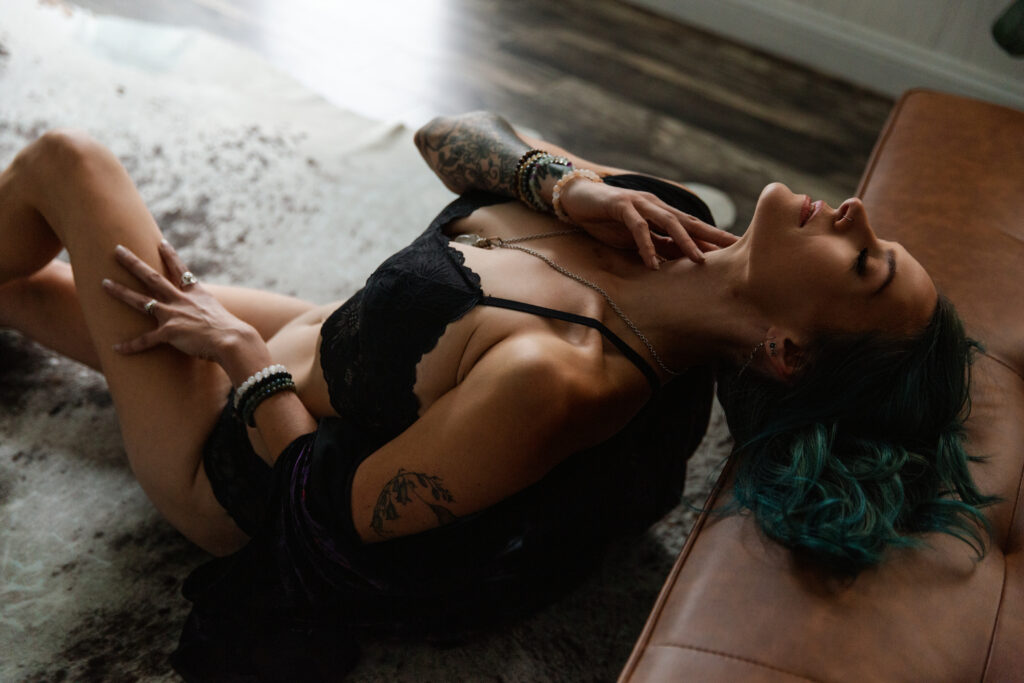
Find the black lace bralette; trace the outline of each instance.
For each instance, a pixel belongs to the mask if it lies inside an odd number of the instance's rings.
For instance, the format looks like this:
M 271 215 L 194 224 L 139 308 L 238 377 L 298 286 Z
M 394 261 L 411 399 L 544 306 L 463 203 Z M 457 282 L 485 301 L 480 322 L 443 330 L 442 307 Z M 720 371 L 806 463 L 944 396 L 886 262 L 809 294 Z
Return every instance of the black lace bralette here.
M 460 196 L 441 211 L 426 230 L 408 246 L 390 257 L 368 278 L 364 286 L 333 313 L 322 326 L 321 365 L 334 409 L 376 435 L 379 446 L 392 439 L 418 419 L 419 401 L 413 391 L 418 361 L 435 346 L 448 324 L 456 321 L 477 305 L 501 307 L 589 326 L 599 331 L 642 371 L 656 391 L 660 380 L 651 366 L 633 349 L 598 320 L 574 314 L 483 294 L 479 276 L 465 265 L 463 254 L 451 246 L 444 229 L 453 221 L 470 215 L 478 208 L 512 200 L 497 195 L 474 191 Z M 652 192 L 678 208 L 711 224 L 711 213 L 698 197 L 676 186 L 644 175 L 607 176 L 606 183 Z

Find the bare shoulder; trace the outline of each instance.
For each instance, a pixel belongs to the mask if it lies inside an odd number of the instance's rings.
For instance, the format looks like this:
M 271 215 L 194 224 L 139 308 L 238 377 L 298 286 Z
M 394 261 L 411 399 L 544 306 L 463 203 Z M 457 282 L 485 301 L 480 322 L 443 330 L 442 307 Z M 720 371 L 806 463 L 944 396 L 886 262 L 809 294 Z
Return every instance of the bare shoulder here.
M 419 532 L 486 508 L 536 482 L 569 455 L 602 441 L 622 427 L 635 411 L 617 412 L 613 386 L 602 379 L 599 354 L 589 354 L 551 334 L 521 334 L 501 341 L 484 353 L 460 383 L 433 403 L 414 424 L 363 461 L 354 475 L 352 489 L 353 521 L 362 538 L 368 542 Z M 431 482 L 443 487 L 442 501 L 431 494 L 422 505 L 405 493 L 410 476 L 420 483 Z
M 553 452 L 571 452 L 600 443 L 618 431 L 630 419 L 644 399 L 612 373 L 603 355 L 567 342 L 553 335 L 531 334 L 507 339 L 487 353 L 475 369 L 480 371 L 474 382 L 478 386 L 490 384 L 516 406 L 516 413 L 532 416 L 538 422 L 533 426 L 546 436 Z

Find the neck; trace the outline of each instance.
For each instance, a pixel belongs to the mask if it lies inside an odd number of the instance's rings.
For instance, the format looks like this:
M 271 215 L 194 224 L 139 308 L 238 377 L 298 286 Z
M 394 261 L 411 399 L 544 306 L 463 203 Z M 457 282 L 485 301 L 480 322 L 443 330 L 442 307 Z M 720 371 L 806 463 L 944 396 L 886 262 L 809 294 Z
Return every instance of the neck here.
M 684 258 L 664 263 L 658 271 L 645 270 L 632 280 L 637 286 L 631 310 L 635 312 L 637 324 L 643 329 L 669 368 L 677 369 L 724 360 L 734 361 L 749 355 L 752 348 L 763 339 L 768 325 L 763 315 L 746 294 L 746 260 L 745 247 L 738 243 L 732 247 L 707 253 L 705 264 L 696 264 Z

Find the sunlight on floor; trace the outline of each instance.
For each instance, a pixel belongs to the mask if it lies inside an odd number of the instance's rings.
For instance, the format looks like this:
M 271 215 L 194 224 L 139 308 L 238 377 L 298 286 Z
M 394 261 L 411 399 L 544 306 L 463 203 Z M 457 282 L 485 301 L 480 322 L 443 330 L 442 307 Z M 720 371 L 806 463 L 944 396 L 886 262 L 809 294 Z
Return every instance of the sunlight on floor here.
M 372 117 L 383 119 L 424 119 L 433 113 L 425 111 L 421 96 L 425 90 L 438 88 L 450 60 L 446 60 L 458 3 L 452 0 L 394 0 L 387 2 L 350 3 L 319 0 L 304 3 L 302 11 L 295 11 L 293 5 L 275 0 L 256 0 L 244 14 L 223 0 L 200 0 L 201 4 L 222 13 L 238 17 L 253 25 L 260 51 L 299 80 L 331 101 Z M 417 84 L 417 91 L 410 91 L 409 83 Z

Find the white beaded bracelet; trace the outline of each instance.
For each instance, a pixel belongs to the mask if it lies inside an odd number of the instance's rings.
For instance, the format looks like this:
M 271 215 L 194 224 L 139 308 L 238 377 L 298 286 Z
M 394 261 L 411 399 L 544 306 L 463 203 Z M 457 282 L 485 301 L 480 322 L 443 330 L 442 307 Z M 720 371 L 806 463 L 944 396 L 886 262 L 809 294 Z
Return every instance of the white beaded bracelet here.
M 593 182 L 603 183 L 603 179 L 595 171 L 588 169 L 574 169 L 560 178 L 553 188 L 552 195 L 552 203 L 555 214 L 559 220 L 569 224 L 574 224 L 562 208 L 560 199 L 562 194 L 566 189 L 570 183 L 579 178 L 583 178 Z
M 252 386 L 258 382 L 272 375 L 279 374 L 288 374 L 287 368 L 281 364 L 273 364 L 255 373 L 245 380 L 236 390 L 234 400 L 234 408 L 238 410 L 242 400 Z

